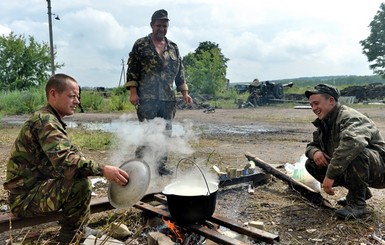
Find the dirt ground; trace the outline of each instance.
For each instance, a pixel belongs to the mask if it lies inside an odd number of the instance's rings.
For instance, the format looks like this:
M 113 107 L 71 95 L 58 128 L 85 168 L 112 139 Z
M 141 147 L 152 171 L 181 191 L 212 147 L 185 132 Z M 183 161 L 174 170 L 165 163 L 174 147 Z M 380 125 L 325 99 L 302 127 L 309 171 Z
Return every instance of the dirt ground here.
M 280 244 L 385 244 L 373 239 L 372 235 L 382 238 L 384 232 L 385 208 L 382 190 L 372 190 L 373 196 L 368 202 L 371 213 L 370 217 L 360 220 L 349 221 L 337 220 L 333 215 L 333 210 L 311 204 L 298 193 L 294 191 L 284 182 L 273 177 L 269 183 L 256 187 L 254 194 L 248 193 L 248 185 L 242 185 L 220 188 L 215 212 L 241 222 L 256 221 L 264 222 L 264 230 L 280 235 Z M 252 109 L 235 109 L 231 110 L 217 109 L 210 113 L 205 113 L 201 110 L 178 110 L 176 116 L 175 122 L 189 121 L 193 123 L 200 132 L 197 143 L 193 144 L 195 158 L 211 158 L 210 163 L 218 166 L 222 169 L 229 167 L 242 168 L 248 161 L 245 156 L 245 151 L 284 171 L 282 167 L 285 163 L 293 163 L 297 162 L 305 150 L 306 145 L 311 138 L 314 128 L 311 123 L 315 116 L 310 109 L 299 109 L 268 106 Z M 24 120 L 25 116 L 2 117 L 0 124 L 1 128 L 7 128 L 8 136 L 3 135 L 0 144 L 0 183 L 4 183 L 6 158 L 19 126 L 11 123 Z M 116 113 L 103 113 L 98 114 L 86 113 L 78 113 L 66 119 L 70 121 L 83 122 L 107 122 L 119 118 L 122 114 Z M 371 106 L 357 109 L 375 121 L 383 136 L 385 136 L 385 105 L 375 107 Z M 321 193 L 335 208 L 339 208 L 335 201 L 347 193 L 343 188 L 336 188 L 336 196 L 329 196 L 323 192 Z M 85 155 L 97 161 L 105 161 L 109 156 L 109 152 L 85 151 Z M 6 195 L 1 186 L 0 199 L 1 212 L 5 213 Z M 174 156 L 168 166 L 173 167 L 178 159 Z

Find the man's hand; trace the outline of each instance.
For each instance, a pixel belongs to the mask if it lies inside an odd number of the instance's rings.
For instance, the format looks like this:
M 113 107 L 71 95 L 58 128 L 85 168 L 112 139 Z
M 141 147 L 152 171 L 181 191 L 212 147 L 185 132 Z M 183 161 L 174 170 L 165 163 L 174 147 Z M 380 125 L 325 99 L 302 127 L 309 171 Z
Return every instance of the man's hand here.
M 137 88 L 135 87 L 130 87 L 130 93 L 129 100 L 131 103 L 131 104 L 135 105 L 135 106 L 139 104 L 139 96 L 137 94 Z
M 184 99 L 185 103 L 190 105 L 191 103 L 192 105 L 192 100 L 191 96 L 187 95 L 188 96 L 184 96 Z
M 325 177 L 323 183 L 323 188 L 326 193 L 330 195 L 334 195 L 335 193 L 332 187 L 334 183 L 334 180 L 327 177 Z
M 114 182 L 119 185 L 123 186 L 127 184 L 129 180 L 129 175 L 123 170 L 117 167 L 109 165 L 105 165 L 103 169 L 103 176 L 108 180 Z
M 327 167 L 330 162 L 330 157 L 328 155 L 321 151 L 316 151 L 313 156 L 313 161 L 315 162 L 317 166 L 322 167 Z
M 132 94 L 131 94 L 129 99 L 132 105 L 136 105 L 135 106 L 139 104 L 139 96 Z
M 190 95 L 189 95 L 187 90 L 183 91 L 182 92 L 183 98 L 185 103 L 188 104 L 192 104 L 192 99 Z

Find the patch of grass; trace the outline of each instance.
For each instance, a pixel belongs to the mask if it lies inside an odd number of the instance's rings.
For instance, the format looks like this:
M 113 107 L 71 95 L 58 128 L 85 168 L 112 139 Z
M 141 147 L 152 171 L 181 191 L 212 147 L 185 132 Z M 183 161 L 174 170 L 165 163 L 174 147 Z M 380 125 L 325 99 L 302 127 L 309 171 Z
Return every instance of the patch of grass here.
M 83 128 L 75 128 L 77 129 L 70 128 L 72 129 L 68 129 L 68 133 L 71 140 L 73 144 L 78 146 L 82 149 L 96 150 L 108 150 L 110 149 L 115 145 L 117 141 L 116 137 L 113 133 L 101 131 L 99 130 L 86 130 Z
M 40 107 L 46 103 L 44 88 L 42 87 L 38 87 L 36 88 L 32 88 L 27 91 L 0 91 L 0 111 L 2 115 L 13 115 L 18 114 L 18 115 L 30 113 L 36 110 Z
M 112 133 L 102 131 L 94 130 L 87 130 L 83 128 L 76 128 L 78 129 L 69 128 L 68 133 L 72 143 L 84 149 L 93 150 L 108 150 L 115 145 L 117 141 L 116 136 Z M 0 124 L 0 142 L 4 144 L 13 144 L 20 130 L 20 126 L 18 126 L 10 125 L 12 126 Z

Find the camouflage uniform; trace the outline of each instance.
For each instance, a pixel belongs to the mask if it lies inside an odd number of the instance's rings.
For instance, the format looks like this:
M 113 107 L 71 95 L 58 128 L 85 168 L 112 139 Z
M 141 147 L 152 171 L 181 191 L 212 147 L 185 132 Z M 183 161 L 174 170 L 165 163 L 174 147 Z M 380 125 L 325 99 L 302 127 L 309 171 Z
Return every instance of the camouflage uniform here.
M 367 187 L 380 188 L 385 188 L 385 142 L 374 122 L 364 115 L 353 109 L 337 103 L 335 107 L 323 120 L 317 119 L 312 123 L 318 128 L 313 134 L 313 141 L 307 145 L 306 152 L 306 156 L 309 158 L 306 163 L 306 167 L 309 173 L 322 183 L 325 176 L 335 181 L 333 186 L 345 186 L 349 191 L 347 197 L 347 201 L 354 202 L 355 205 L 360 205 L 365 206 L 365 200 L 370 193 L 366 193 Z M 318 167 L 312 159 L 313 156 L 316 151 L 321 151 L 331 157 L 330 164 L 326 167 Z
M 166 134 L 171 136 L 172 124 L 171 122 L 175 115 L 176 97 L 173 88 L 174 81 L 178 92 L 188 90 L 185 78 L 184 69 L 177 45 L 166 38 L 166 45 L 162 60 L 157 51 L 151 39 L 151 34 L 148 35 L 137 40 L 134 45 L 128 59 L 127 80 L 125 86 L 128 90 L 132 87 L 137 87 L 137 92 L 140 100 L 137 109 L 137 114 L 139 121 L 150 120 L 159 117 L 167 120 L 166 130 Z M 137 157 L 142 157 L 144 147 L 139 147 L 136 153 Z
M 9 202 L 12 214 L 22 217 L 30 217 L 39 215 L 48 212 L 63 210 L 63 218 L 61 222 L 62 229 L 75 230 L 83 226 L 87 223 L 90 212 L 91 186 L 87 176 L 101 176 L 101 165 L 89 160 L 86 160 L 78 148 L 72 145 L 68 137 L 66 130 L 66 124 L 62 121 L 57 113 L 51 106 L 47 105 L 36 112 L 24 123 L 18 136 L 12 148 L 10 157 L 7 166 L 6 182 L 4 184 L 4 188 L 9 191 Z

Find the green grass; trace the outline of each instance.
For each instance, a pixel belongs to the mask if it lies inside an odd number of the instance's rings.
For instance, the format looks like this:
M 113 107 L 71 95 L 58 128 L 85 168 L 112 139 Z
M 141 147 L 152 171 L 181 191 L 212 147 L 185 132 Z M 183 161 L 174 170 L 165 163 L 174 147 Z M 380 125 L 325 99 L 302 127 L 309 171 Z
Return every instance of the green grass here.
M 83 128 L 70 128 L 67 130 L 72 143 L 78 146 L 82 149 L 95 150 L 108 150 L 112 148 L 116 145 L 117 140 L 116 136 L 112 133 L 102 131 L 94 130 L 87 130 Z M 7 144 L 11 145 L 15 140 L 20 130 L 21 125 L 8 125 L 0 124 L 0 142 L 3 144 Z
M 78 146 L 82 149 L 95 150 L 108 150 L 115 146 L 117 142 L 117 138 L 113 133 L 96 130 L 86 130 L 83 128 L 69 128 L 68 131 L 69 136 L 73 144 Z
M 46 104 L 45 93 L 43 88 L 33 88 L 28 91 L 0 91 L 0 115 L 16 115 L 32 113 L 34 111 L 38 108 Z

